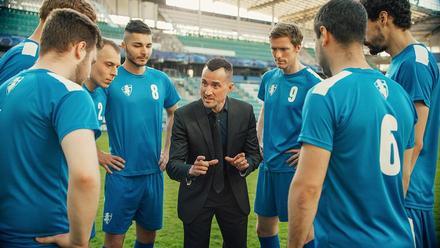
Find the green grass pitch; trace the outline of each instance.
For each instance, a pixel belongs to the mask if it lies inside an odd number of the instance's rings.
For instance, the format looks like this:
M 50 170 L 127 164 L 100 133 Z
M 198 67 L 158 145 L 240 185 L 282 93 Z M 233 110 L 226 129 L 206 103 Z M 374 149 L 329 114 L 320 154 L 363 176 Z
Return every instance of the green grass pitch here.
M 164 180 L 165 195 L 164 196 L 164 224 L 163 229 L 159 231 L 156 240 L 155 247 L 162 248 L 162 247 L 171 248 L 181 248 L 183 245 L 183 229 L 181 221 L 177 218 L 177 197 L 179 184 L 165 175 Z M 103 198 L 103 191 L 105 172 L 101 167 L 101 177 L 102 187 L 99 208 L 96 220 L 96 236 L 91 243 L 91 248 L 98 248 L 102 247 L 104 240 L 104 234 L 102 230 Z M 434 211 L 436 222 L 437 239 L 440 240 L 440 164 L 438 162 L 437 167 L 438 168 L 435 186 L 436 196 L 436 201 Z M 251 211 L 248 224 L 248 247 L 253 248 L 259 247 L 259 243 L 255 231 L 256 221 L 256 217 L 252 210 Z M 221 234 L 214 218 L 212 227 L 210 248 L 222 247 L 222 241 Z M 251 210 L 253 207 L 253 203 L 255 196 L 257 173 L 253 172 L 247 179 L 250 198 Z M 126 235 L 124 246 L 130 248 L 134 246 L 135 238 L 135 230 L 133 224 Z M 281 223 L 279 234 L 281 242 L 281 247 L 286 247 L 287 227 L 287 223 Z M 103 131 L 103 134 L 98 141 L 98 146 L 105 151 L 108 151 L 108 140 L 107 133 Z

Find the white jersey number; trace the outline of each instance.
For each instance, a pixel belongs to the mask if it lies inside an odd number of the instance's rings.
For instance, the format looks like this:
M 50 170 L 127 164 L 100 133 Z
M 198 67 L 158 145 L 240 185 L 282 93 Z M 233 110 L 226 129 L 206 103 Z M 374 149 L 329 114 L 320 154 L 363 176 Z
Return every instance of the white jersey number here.
M 401 168 L 401 164 L 399 154 L 399 149 L 395 138 L 392 132 L 397 131 L 398 127 L 397 120 L 391 115 L 388 114 L 384 116 L 381 125 L 380 148 L 380 167 L 383 174 L 390 176 L 394 176 L 398 174 Z
M 289 94 L 288 101 L 290 102 L 294 102 L 296 98 L 298 90 L 298 87 L 296 86 L 292 86 L 292 87 Z
M 159 94 L 157 85 L 153 84 L 151 86 L 152 95 L 153 99 L 158 100 L 159 98 Z
M 102 111 L 103 113 L 103 104 L 100 102 L 99 101 L 97 106 L 98 108 L 98 120 L 101 121 L 103 120 Z

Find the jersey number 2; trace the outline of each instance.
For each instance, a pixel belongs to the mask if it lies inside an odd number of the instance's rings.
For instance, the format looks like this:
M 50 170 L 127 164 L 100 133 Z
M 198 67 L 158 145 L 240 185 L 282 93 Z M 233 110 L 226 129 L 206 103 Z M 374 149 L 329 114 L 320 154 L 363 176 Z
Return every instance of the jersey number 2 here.
M 386 114 L 382 120 L 381 126 L 380 145 L 380 167 L 383 174 L 390 176 L 394 176 L 399 173 L 401 168 L 401 164 L 399 154 L 399 149 L 395 138 L 392 132 L 398 130 L 397 120 L 392 115 Z
M 101 121 L 103 120 L 102 111 L 103 113 L 103 104 L 100 102 L 99 101 L 97 106 L 98 108 L 98 120 Z

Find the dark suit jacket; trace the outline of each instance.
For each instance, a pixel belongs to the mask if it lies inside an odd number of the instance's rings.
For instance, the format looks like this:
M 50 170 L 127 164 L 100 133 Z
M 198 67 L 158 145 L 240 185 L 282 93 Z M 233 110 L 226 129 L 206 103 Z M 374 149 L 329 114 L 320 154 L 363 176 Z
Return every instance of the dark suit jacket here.
M 210 160 L 214 158 L 215 154 L 208 116 L 201 99 L 180 108 L 175 113 L 171 141 L 170 158 L 167 167 L 167 172 L 170 178 L 180 182 L 178 201 L 178 216 L 185 223 L 190 223 L 197 215 L 204 205 L 206 201 L 211 188 L 214 174 L 214 170 L 208 169 L 207 175 L 201 175 L 197 177 L 192 181 L 188 181 L 188 172 L 198 155 L 206 156 L 206 160 Z M 257 168 L 261 160 L 256 132 L 256 122 L 252 106 L 242 101 L 231 98 L 227 98 L 228 103 L 228 115 L 227 148 L 225 152 L 227 156 L 233 157 L 242 152 L 245 153 L 249 166 L 245 173 L 245 176 L 240 175 L 239 171 L 229 163 L 225 163 L 226 170 L 225 171 L 229 180 L 225 180 L 225 184 L 229 182 L 234 196 L 242 212 L 247 215 L 250 211 L 249 201 L 247 187 L 245 177 L 250 173 Z

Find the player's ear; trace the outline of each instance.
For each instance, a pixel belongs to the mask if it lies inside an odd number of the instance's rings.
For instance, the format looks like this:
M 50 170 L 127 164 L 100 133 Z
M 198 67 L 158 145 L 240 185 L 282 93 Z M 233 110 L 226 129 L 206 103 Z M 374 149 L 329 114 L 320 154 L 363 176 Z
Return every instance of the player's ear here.
M 387 25 L 388 22 L 391 16 L 387 14 L 389 13 L 385 11 L 381 11 L 379 14 L 378 20 L 380 25 L 381 26 L 383 26 Z
M 327 27 L 322 26 L 320 27 L 321 39 L 321 46 L 324 47 L 328 45 L 330 38 L 330 34 L 326 28 Z
M 76 58 L 79 60 L 83 60 L 85 56 L 86 58 L 87 52 L 87 43 L 85 41 L 81 41 L 75 44 L 74 43 L 73 49 L 75 57 Z
M 228 83 L 228 86 L 229 92 L 233 91 L 233 90 L 235 86 L 233 82 L 232 81 Z
M 126 48 L 126 44 L 125 41 L 122 41 L 120 45 L 121 48 L 125 49 Z

